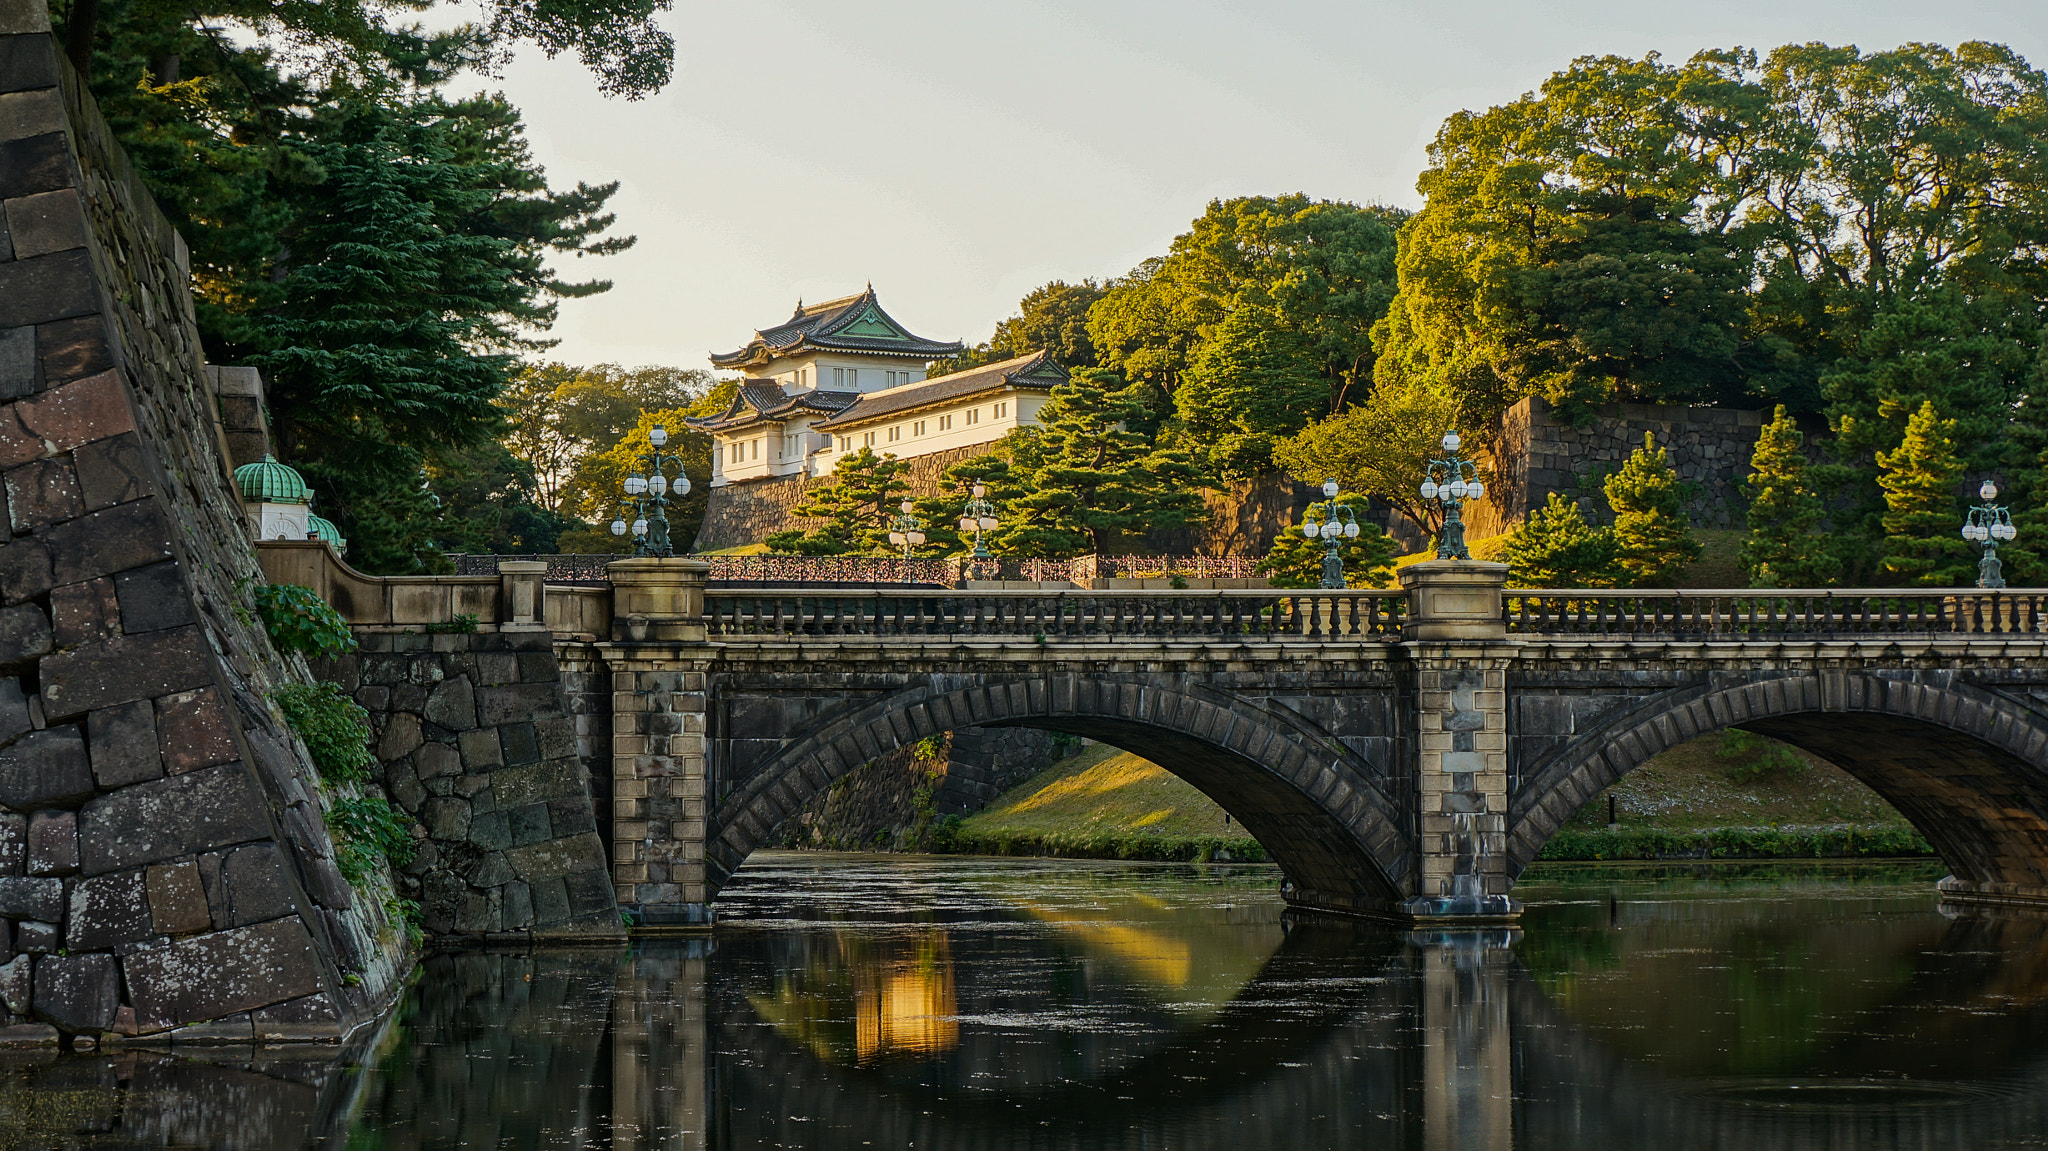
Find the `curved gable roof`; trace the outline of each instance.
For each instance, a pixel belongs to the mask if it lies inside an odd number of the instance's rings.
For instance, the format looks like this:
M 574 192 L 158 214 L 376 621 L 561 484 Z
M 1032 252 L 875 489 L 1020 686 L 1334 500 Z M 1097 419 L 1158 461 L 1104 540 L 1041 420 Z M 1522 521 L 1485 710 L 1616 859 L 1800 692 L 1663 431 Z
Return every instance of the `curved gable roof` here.
M 934 341 L 915 335 L 883 310 L 871 285 L 861 293 L 807 307 L 801 304 L 787 322 L 758 330 L 754 339 L 737 351 L 711 354 L 711 362 L 718 367 L 736 367 L 764 363 L 772 359 L 814 349 L 853 353 L 935 359 L 959 354 L 964 348 L 963 343 Z

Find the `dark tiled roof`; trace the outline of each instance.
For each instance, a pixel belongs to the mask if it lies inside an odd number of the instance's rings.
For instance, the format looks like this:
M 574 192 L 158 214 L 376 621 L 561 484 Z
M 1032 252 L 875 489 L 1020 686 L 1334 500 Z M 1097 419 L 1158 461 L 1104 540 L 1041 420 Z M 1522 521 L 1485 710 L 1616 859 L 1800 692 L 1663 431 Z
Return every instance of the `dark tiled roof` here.
M 858 392 L 819 390 L 787 393 L 775 381 L 743 381 L 727 411 L 715 416 L 686 418 L 685 423 L 694 428 L 710 431 L 739 427 L 789 416 L 800 411 L 837 413 L 858 400 Z
M 814 425 L 820 429 L 843 429 L 912 410 L 950 402 L 981 393 L 1007 388 L 1047 391 L 1068 379 L 1068 372 L 1043 350 L 1021 357 L 875 393 L 863 393 L 849 408 Z
M 807 307 L 801 305 L 787 322 L 757 331 L 755 339 L 737 351 L 709 356 L 713 363 L 723 368 L 758 362 L 810 348 L 848 352 L 898 355 L 929 359 L 957 355 L 965 346 L 958 342 L 939 342 L 915 336 L 881 309 L 872 286 L 859 294 Z M 877 333 L 877 327 L 893 331 L 896 335 Z

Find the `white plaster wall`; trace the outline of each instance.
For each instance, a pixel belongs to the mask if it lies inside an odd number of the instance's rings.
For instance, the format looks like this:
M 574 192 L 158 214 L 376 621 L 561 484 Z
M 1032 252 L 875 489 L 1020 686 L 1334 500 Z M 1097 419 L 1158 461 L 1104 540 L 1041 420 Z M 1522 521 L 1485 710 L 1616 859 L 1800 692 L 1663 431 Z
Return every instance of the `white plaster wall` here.
M 1047 397 L 1038 394 L 1011 392 L 910 412 L 897 419 L 876 422 L 849 432 L 836 433 L 829 447 L 818 451 L 816 474 L 824 474 L 836 467 L 837 460 L 865 446 L 880 454 L 893 454 L 900 458 L 992 443 L 1015 428 L 1034 422 Z M 1007 405 L 1004 416 L 996 416 L 993 409 L 999 404 Z M 970 410 L 979 416 L 972 424 L 967 419 Z M 898 438 L 892 441 L 888 436 L 891 429 L 897 430 Z

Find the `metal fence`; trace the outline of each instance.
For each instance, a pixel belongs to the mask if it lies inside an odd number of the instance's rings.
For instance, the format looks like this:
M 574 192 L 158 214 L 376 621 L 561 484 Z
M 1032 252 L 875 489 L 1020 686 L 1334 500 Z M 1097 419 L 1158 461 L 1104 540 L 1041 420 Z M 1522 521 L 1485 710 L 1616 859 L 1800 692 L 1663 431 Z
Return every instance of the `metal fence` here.
M 1269 640 L 1398 639 L 1407 600 L 1402 593 L 1389 591 L 1283 591 L 925 593 L 893 590 L 853 594 L 760 593 L 738 588 L 713 588 L 705 595 L 708 630 L 714 636 L 882 636 L 1012 637 L 1040 641 L 1110 637 L 1214 639 L 1253 638 Z

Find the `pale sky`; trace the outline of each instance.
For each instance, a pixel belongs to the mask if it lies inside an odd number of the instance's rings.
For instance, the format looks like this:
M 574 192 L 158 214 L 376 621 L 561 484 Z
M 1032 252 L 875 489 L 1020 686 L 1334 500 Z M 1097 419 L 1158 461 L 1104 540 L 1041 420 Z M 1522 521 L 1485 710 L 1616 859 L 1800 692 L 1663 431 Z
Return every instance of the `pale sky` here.
M 997 2 L 682 0 L 662 20 L 679 45 L 676 80 L 658 96 L 636 103 L 602 97 L 575 61 L 526 52 L 493 87 L 522 108 L 537 157 L 557 186 L 617 180 L 618 229 L 640 239 L 620 257 L 569 262 L 566 273 L 614 279 L 613 292 L 562 304 L 556 360 L 707 367 L 706 353 L 741 347 L 756 329 L 787 319 L 798 297 L 818 301 L 875 285 L 885 306 L 915 333 L 937 339 L 983 340 L 1027 290 L 1051 279 L 1112 278 L 1165 247 L 1215 197 L 1300 191 L 1319 198 L 1419 206 L 1414 184 L 1428 142 L 1446 115 L 1512 100 L 1579 55 L 1659 53 L 1678 61 L 1703 48 L 1822 41 L 1873 50 L 1911 41 L 1995 40 L 2048 67 L 2048 5 L 2038 0 L 1729 0 L 1685 5 L 1627 0 L 1546 3 L 1482 0 L 1441 3 Z

